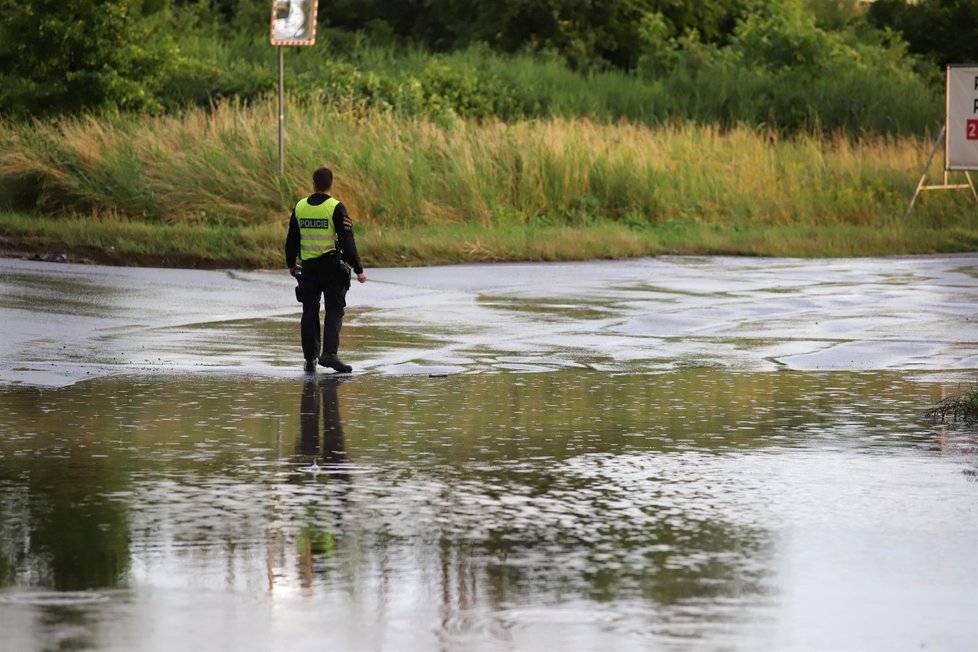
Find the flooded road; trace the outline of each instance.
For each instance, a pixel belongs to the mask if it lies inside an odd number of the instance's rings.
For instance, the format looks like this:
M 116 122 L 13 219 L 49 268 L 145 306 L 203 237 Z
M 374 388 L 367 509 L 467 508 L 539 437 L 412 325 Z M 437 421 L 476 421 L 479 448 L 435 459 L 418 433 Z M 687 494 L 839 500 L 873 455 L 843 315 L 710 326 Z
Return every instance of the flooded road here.
M 280 274 L 91 268 L 0 260 L 0 317 L 0 628 L 3 649 L 426 650 L 674 650 L 977 649 L 978 632 L 978 429 L 969 424 L 936 425 L 923 415 L 928 405 L 976 378 L 978 255 L 846 261 L 675 259 L 557 265 L 517 265 L 372 271 L 370 283 L 353 289 L 342 350 L 358 372 L 347 378 L 302 374 L 290 280 Z
M 482 265 L 370 270 L 368 283 L 352 288 L 341 350 L 358 371 L 391 375 L 501 371 L 548 371 L 560 368 L 589 368 L 606 372 L 661 371 L 691 366 L 710 366 L 741 370 L 953 370 L 978 368 L 978 254 L 948 256 L 842 260 L 707 258 L 669 258 L 579 263 Z M 302 363 L 298 340 L 299 304 L 294 302 L 294 281 L 284 272 L 245 272 L 116 268 L 0 260 L 0 382 L 56 386 L 110 373 L 232 372 L 300 378 Z

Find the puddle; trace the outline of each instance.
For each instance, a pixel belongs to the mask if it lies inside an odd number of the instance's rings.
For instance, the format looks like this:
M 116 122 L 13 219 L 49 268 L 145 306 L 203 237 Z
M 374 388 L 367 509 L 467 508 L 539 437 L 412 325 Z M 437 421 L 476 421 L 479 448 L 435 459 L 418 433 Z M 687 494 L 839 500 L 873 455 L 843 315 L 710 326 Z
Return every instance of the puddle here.
M 549 359 L 527 361 L 556 366 L 548 373 L 463 374 L 440 378 L 377 375 L 300 380 L 191 374 L 107 377 L 58 389 L 0 387 L 0 603 L 0 626 L 6 639 L 30 650 L 70 637 L 81 649 L 183 649 L 192 647 L 309 649 L 326 638 L 342 649 L 562 649 L 825 649 L 967 648 L 977 639 L 978 579 L 959 570 L 977 565 L 978 430 L 964 426 L 935 426 L 922 415 L 953 384 L 919 372 L 738 372 L 716 367 L 617 375 L 564 366 Z M 43 607 L 84 607 L 84 619 Z M 125 590 L 125 600 L 107 600 L 104 593 Z
M 374 270 L 351 292 L 342 349 L 354 376 L 305 375 L 298 357 L 298 308 L 285 273 L 123 269 L 0 260 L 0 630 L 9 649 L 321 649 L 462 650 L 605 649 L 609 650 L 974 649 L 978 620 L 978 560 L 978 430 L 972 425 L 935 425 L 923 415 L 947 393 L 974 382 L 978 361 L 978 254 L 827 261 L 700 258 Z

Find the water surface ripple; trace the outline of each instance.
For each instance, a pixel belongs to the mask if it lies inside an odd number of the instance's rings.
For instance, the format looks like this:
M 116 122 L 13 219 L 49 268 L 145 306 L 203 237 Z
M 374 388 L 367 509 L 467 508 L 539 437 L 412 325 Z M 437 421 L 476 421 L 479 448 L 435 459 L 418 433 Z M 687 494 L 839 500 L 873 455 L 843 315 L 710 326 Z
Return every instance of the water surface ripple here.
M 969 425 L 935 426 L 922 411 L 952 387 L 920 372 L 756 372 L 690 367 L 655 374 L 611 374 L 567 367 L 547 374 L 473 374 L 444 377 L 366 375 L 343 382 L 187 374 L 107 377 L 58 389 L 0 387 L 0 622 L 8 649 L 322 649 L 636 649 L 973 649 L 978 638 L 977 431 Z

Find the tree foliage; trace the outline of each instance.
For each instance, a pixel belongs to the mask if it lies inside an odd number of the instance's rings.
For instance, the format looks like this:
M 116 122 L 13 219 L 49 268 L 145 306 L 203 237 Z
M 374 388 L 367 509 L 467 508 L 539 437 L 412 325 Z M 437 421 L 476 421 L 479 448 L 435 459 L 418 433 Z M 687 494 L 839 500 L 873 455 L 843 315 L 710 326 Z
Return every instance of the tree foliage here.
M 323 18 L 328 25 L 349 30 L 364 30 L 379 36 L 394 36 L 441 52 L 481 42 L 503 52 L 550 51 L 557 53 L 578 69 L 609 65 L 621 68 L 633 68 L 641 53 L 641 24 L 655 16 L 661 16 L 671 35 L 694 33 L 709 41 L 720 40 L 731 30 L 737 17 L 743 14 L 745 2 L 736 0 L 463 0 L 339 0 L 330 5 Z
M 0 0 L 0 109 L 7 113 L 40 115 L 117 106 L 124 109 L 143 110 L 159 106 L 153 94 L 153 84 L 163 68 L 170 39 L 142 17 L 138 0 L 33 0 L 29 2 Z
M 874 25 L 890 28 L 899 32 L 908 43 L 911 51 L 928 57 L 943 68 L 946 64 L 978 63 L 978 0 L 921 0 L 916 3 L 908 3 L 904 0 L 878 0 L 871 5 L 868 14 L 869 19 Z
M 925 130 L 937 101 L 937 76 L 928 72 L 911 50 L 941 62 L 964 59 L 978 36 L 977 0 L 922 0 L 914 6 L 899 0 L 879 0 L 868 11 L 855 0 L 335 0 L 319 3 L 320 39 L 315 47 L 288 50 L 289 93 L 305 101 L 357 104 L 417 115 L 507 120 L 558 115 L 657 122 L 684 119 L 725 124 L 760 123 L 787 130 L 830 129 L 904 132 Z M 271 2 L 257 0 L 0 0 L 0 115 L 60 115 L 115 107 L 136 111 L 167 111 L 229 99 L 248 103 L 275 92 L 275 54 L 268 42 Z

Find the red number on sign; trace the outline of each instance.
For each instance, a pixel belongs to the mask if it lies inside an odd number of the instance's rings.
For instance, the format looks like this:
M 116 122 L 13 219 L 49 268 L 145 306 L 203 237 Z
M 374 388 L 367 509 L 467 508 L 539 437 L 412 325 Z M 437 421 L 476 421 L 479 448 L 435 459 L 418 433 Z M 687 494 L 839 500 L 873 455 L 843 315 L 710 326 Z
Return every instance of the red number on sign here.
M 966 125 L 966 140 L 978 140 L 978 120 L 967 120 Z

